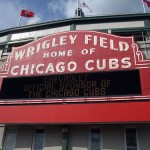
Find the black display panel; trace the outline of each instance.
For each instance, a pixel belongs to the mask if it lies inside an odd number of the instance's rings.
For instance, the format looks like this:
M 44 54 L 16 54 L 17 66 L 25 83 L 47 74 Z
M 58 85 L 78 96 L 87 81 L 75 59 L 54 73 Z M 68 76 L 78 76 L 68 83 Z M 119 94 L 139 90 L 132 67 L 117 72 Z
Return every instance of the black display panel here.
M 123 71 L 105 72 L 83 73 L 72 74 L 56 75 L 35 76 L 27 77 L 20 77 L 4 78 L 3 81 L 0 93 L 0 99 L 14 99 L 12 100 L 19 99 L 44 99 L 67 98 L 75 98 L 79 97 L 84 98 L 90 97 L 109 96 L 118 96 L 137 95 L 141 95 L 141 89 L 139 71 L 137 70 L 130 70 L 128 71 Z

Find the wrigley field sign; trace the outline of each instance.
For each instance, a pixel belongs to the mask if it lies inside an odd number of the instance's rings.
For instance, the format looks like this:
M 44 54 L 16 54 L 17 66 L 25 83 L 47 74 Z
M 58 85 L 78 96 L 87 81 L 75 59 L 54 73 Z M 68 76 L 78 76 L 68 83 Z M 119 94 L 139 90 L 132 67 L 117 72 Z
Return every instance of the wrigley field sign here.
M 12 54 L 9 59 L 11 63 L 6 67 L 8 71 L 8 76 L 29 76 L 34 75 L 55 74 L 73 73 L 80 72 L 84 72 L 122 70 L 132 69 L 135 68 L 135 60 L 133 48 L 133 44 L 134 42 L 133 37 L 121 37 L 104 33 L 88 31 L 72 31 L 68 32 L 60 33 L 48 36 L 20 47 L 16 47 L 12 49 Z
M 47 36 L 20 47 L 14 47 L 6 62 L 4 63 L 1 71 L 7 72 L 7 77 L 3 78 L 0 95 L 0 99 L 58 99 L 80 97 L 78 98 L 99 97 L 108 97 L 142 95 L 140 75 L 139 67 L 145 66 L 150 64 L 150 60 L 144 60 L 143 53 L 139 49 L 133 37 L 122 37 L 99 32 L 87 31 L 70 31 Z

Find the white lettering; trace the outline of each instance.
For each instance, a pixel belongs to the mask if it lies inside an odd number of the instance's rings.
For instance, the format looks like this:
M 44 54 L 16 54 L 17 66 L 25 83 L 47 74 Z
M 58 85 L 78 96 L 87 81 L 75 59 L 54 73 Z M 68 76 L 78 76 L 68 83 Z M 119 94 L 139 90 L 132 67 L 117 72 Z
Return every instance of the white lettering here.
M 94 53 L 95 52 L 95 48 L 90 48 L 90 54 Z
M 51 54 L 51 57 L 56 57 L 57 56 L 57 52 L 55 51 L 54 50 Z
M 89 67 L 89 64 L 92 63 L 93 65 L 94 61 L 95 60 L 88 60 L 85 64 L 85 68 L 90 71 L 94 70 L 94 67 Z
M 68 63 L 68 71 L 73 72 L 77 69 L 77 65 L 76 62 L 72 61 Z M 71 67 L 72 65 L 72 69 Z
M 38 43 L 37 46 L 36 52 L 37 54 L 40 50 L 41 43 Z
M 23 51 L 19 50 L 21 51 L 16 51 L 15 54 L 15 60 L 22 59 L 23 59 L 23 57 L 25 53 L 26 50 Z
M 100 47 L 107 48 L 108 47 L 107 44 L 107 38 L 101 37 L 100 38 Z
M 49 52 L 44 52 L 43 57 L 44 58 L 48 58 L 49 56 Z
M 50 41 L 49 40 L 45 40 L 42 44 L 42 47 L 44 50 L 49 48 L 50 46 Z
M 15 70 L 19 69 L 19 66 L 13 66 L 11 70 L 11 74 L 14 76 L 18 75 L 18 72 L 15 72 Z
M 55 47 L 59 45 L 56 43 L 56 38 L 53 38 L 52 41 L 52 47 Z
M 74 36 L 74 37 L 71 35 L 69 35 L 69 37 L 72 45 L 73 44 L 74 44 L 77 37 L 77 35 Z
M 128 51 L 129 49 L 129 47 L 128 43 L 120 41 L 119 40 L 119 45 L 120 51 Z
M 97 45 L 97 36 L 94 36 L 94 45 Z
M 11 69 L 11 74 L 12 76 L 23 75 L 41 74 L 51 74 L 59 72 L 59 73 L 66 72 L 75 72 L 77 69 L 77 64 L 75 61 L 71 61 L 67 63 L 65 62 L 59 62 L 56 64 L 50 63 L 46 65 L 41 63 L 36 65 L 34 64 L 18 66 L 13 66 Z M 119 67 L 123 69 L 130 68 L 131 68 L 131 58 L 129 57 L 125 57 L 120 60 L 116 59 L 118 58 L 104 59 L 88 60 L 83 64 L 82 64 L 78 66 L 84 69 L 82 65 L 84 65 L 85 69 L 85 70 L 90 71 L 96 70 L 94 71 L 109 69 L 117 70 Z
M 66 55 L 66 51 L 59 51 L 59 54 L 57 54 L 61 57 L 64 57 Z
M 46 69 L 45 73 L 51 72 L 54 73 L 54 71 L 55 73 L 54 68 L 52 63 L 49 63 L 47 68 Z
M 66 45 L 67 44 L 66 40 L 68 40 L 66 38 L 68 37 L 66 36 L 61 36 L 60 39 L 60 45 Z
M 118 69 L 119 68 L 118 59 L 114 58 L 113 59 L 109 59 L 109 69 Z
M 56 70 L 59 72 L 64 72 L 65 71 L 65 67 L 64 64 L 66 63 L 62 62 L 59 62 L 56 66 Z
M 21 68 L 20 75 L 24 75 L 23 74 L 27 75 L 29 72 L 29 65 L 24 66 L 26 65 L 22 65 Z
M 34 74 L 34 69 L 35 65 L 33 64 L 32 64 L 30 72 L 32 73 L 30 74 Z
M 27 50 L 27 54 L 26 57 L 28 57 L 34 55 L 34 53 L 35 47 L 31 46 L 33 47 L 29 47 Z
M 81 52 L 81 54 L 85 55 L 88 54 L 88 50 L 87 49 L 83 49 Z
M 114 40 L 111 40 L 110 38 L 110 49 L 115 50 L 119 51 L 118 50 L 118 48 L 115 48 L 114 45 Z
M 68 50 L 67 56 L 72 56 L 73 54 L 73 50 Z
M 62 51 L 57 51 L 59 52 L 55 51 L 49 52 L 44 52 L 43 54 L 43 58 L 47 58 L 50 57 L 54 58 L 55 57 L 59 57 L 72 56 L 73 54 L 73 50 L 64 51 L 66 50 Z
M 126 57 L 121 60 L 122 64 L 122 68 L 130 68 L 131 66 L 130 57 Z
M 36 72 L 39 74 L 43 74 L 43 70 L 40 70 L 41 67 L 44 67 L 44 64 L 38 64 L 36 67 Z
M 100 67 L 100 60 L 95 61 L 97 62 L 97 69 L 100 70 L 104 70 L 106 67 L 106 59 L 102 59 L 102 65 Z
M 93 40 L 92 39 L 91 40 L 92 36 L 93 35 L 85 35 L 85 44 L 89 44 L 89 41 Z

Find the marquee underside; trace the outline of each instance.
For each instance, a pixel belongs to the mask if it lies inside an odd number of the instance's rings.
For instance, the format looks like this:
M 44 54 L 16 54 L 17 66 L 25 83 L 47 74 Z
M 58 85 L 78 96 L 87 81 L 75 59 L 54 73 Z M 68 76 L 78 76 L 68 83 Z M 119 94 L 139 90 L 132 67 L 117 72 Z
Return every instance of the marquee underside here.
M 11 105 L 7 106 L 1 105 L 0 108 L 0 123 L 9 124 L 53 124 L 84 123 L 117 123 L 132 122 L 130 123 L 137 122 L 149 122 L 150 120 L 150 102 L 148 101 L 140 101 L 136 102 L 136 101 L 132 102 L 127 101 L 123 102 L 114 102 L 102 103 L 104 102 L 97 103 L 67 104 L 52 104 L 24 105 Z

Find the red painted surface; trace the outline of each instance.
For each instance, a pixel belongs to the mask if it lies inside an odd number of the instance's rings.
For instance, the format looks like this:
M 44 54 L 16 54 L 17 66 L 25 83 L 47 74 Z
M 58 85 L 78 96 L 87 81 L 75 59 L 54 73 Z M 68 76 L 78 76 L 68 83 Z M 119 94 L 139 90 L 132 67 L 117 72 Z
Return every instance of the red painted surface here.
M 147 69 L 140 69 L 140 75 L 141 81 L 142 95 L 150 95 L 150 69 L 146 68 Z
M 51 35 L 25 45 L 20 47 L 14 47 L 11 54 L 8 58 L 7 62 L 5 62 L 2 68 L 2 71 L 8 71 L 8 76 L 28 76 L 44 74 L 62 74 L 66 73 L 87 72 L 100 71 L 119 70 L 134 69 L 137 64 L 139 59 L 143 58 L 142 52 L 138 55 L 137 55 L 138 47 L 135 43 L 133 37 L 123 37 L 99 32 L 89 31 L 71 31 L 67 32 L 61 33 Z M 140 57 L 136 59 L 137 56 L 140 56 Z
M 29 105 L 7 106 L 0 106 L 0 123 L 15 123 L 20 124 L 27 123 L 40 123 L 44 124 L 44 123 L 48 124 L 59 123 L 107 123 L 112 122 L 110 123 L 121 122 L 145 122 L 150 121 L 150 103 L 149 101 L 145 102 L 117 102 L 109 103 L 111 102 L 106 103 L 80 104 L 58 104 L 36 105 Z

